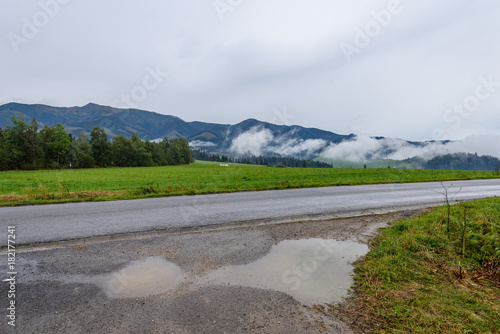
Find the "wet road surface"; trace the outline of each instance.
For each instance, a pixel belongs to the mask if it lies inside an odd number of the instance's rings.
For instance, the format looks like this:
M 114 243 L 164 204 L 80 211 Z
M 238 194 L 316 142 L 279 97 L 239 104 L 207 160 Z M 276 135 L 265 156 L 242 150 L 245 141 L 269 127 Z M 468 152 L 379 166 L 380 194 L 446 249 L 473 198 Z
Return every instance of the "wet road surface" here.
M 391 184 L 313 188 L 191 196 L 172 197 L 123 201 L 0 208 L 0 228 L 5 229 L 9 226 L 16 226 L 18 244 L 47 242 L 135 232 L 161 230 L 264 220 L 274 221 L 278 220 L 287 221 L 315 219 L 327 219 L 376 213 L 393 212 L 405 209 L 426 207 L 442 204 L 444 199 L 444 190 L 440 182 L 427 183 Z M 445 187 L 454 184 L 449 190 L 449 195 L 457 201 L 496 196 L 500 196 L 500 179 L 444 182 Z M 0 240 L 0 246 L 6 246 L 6 238 Z

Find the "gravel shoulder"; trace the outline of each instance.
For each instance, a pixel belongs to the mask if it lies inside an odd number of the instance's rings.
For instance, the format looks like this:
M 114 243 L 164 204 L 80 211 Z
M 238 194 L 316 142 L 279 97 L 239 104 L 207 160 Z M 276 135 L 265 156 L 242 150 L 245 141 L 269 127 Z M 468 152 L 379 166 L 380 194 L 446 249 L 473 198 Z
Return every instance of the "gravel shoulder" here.
M 416 210 L 397 213 L 321 221 L 275 224 L 168 235 L 138 240 L 125 240 L 80 246 L 39 249 L 19 248 L 15 257 L 18 270 L 16 298 L 16 332 L 23 333 L 280 333 L 355 333 L 347 323 L 336 318 L 322 307 L 304 305 L 283 292 L 233 285 L 209 285 L 200 283 L 200 277 L 220 268 L 251 263 L 267 255 L 273 246 L 281 241 L 316 238 L 354 241 L 360 243 L 367 243 L 379 229 L 393 221 L 418 213 Z M 137 298 L 113 299 L 92 279 L 120 271 L 131 263 L 149 257 L 158 257 L 178 265 L 185 274 L 185 279 L 177 287 L 162 294 Z M 0 333 L 14 332 L 4 319 L 0 325 Z M 7 284 L 1 284 L 0 295 L 5 297 L 8 291 Z M 0 301 L 3 311 L 7 306 L 7 298 L 2 297 Z M 7 263 L 7 256 L 2 253 L 2 263 Z

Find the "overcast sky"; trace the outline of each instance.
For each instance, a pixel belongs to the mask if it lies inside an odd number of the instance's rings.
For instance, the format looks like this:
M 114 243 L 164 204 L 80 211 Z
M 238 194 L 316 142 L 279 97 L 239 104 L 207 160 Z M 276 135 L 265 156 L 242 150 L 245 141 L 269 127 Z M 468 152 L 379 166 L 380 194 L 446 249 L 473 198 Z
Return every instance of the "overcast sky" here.
M 416 140 L 441 139 L 462 139 L 470 135 L 500 134 L 500 0 L 428 0 L 357 0 L 142 0 L 60 0 L 22 1 L 0 0 L 0 104 L 9 102 L 42 103 L 57 106 L 81 106 L 90 102 L 121 107 L 133 107 L 177 116 L 187 121 L 201 121 L 234 124 L 249 118 L 281 124 L 315 127 L 343 134 L 375 135 Z

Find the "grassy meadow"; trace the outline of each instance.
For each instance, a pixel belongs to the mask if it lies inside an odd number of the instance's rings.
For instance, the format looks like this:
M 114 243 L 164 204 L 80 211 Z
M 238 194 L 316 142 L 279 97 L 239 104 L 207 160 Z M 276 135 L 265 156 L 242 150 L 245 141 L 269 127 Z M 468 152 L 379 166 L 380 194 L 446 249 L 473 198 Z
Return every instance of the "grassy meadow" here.
M 500 197 L 495 197 L 451 206 L 449 217 L 447 207 L 435 208 L 416 217 L 394 223 L 392 226 L 381 230 L 381 234 L 373 241 L 369 254 L 357 263 L 355 282 L 355 299 L 359 308 L 356 311 L 365 322 L 374 325 L 371 329 L 381 333 L 500 333 Z
M 181 195 L 186 195 L 276 189 L 368 184 L 437 181 L 494 178 L 499 176 L 494 172 L 413 170 L 405 169 L 350 169 L 281 168 L 249 165 L 230 164 L 226 168 L 217 163 L 199 161 L 191 165 L 180 166 L 84 169 L 66 170 L 12 171 L 0 173 L 0 206 L 13 205 L 41 204 L 86 201 L 98 201 Z

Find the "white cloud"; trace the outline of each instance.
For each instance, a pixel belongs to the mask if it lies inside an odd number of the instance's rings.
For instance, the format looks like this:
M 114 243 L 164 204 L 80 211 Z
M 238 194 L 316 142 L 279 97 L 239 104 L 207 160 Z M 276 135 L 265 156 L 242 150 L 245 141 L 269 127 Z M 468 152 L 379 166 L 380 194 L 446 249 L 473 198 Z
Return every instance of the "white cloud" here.
M 414 157 L 420 157 L 426 159 L 430 159 L 438 155 L 466 152 L 467 153 L 477 153 L 480 155 L 490 155 L 500 157 L 500 134 L 487 134 L 481 135 L 470 136 L 460 141 L 451 142 L 444 144 L 440 142 L 427 142 L 422 146 L 412 145 L 401 139 L 386 138 L 378 140 L 374 138 L 366 136 L 359 136 L 352 140 L 330 145 L 319 155 L 324 157 L 355 162 L 360 162 L 372 160 L 383 159 L 402 160 Z
M 497 64 L 500 54 L 500 44 L 495 43 L 500 26 L 500 1 L 441 0 L 400 1 L 404 8 L 348 65 L 339 47 L 341 42 L 352 42 L 357 27 L 364 27 L 373 17 L 371 12 L 387 9 L 389 0 L 318 0 L 310 3 L 300 0 L 261 0 L 243 1 L 221 22 L 210 1 L 201 4 L 197 1 L 154 0 L 143 2 L 128 0 L 88 1 L 70 1 L 26 44 L 20 45 L 20 53 L 14 53 L 7 37 L 11 32 L 22 33 L 23 17 L 31 18 L 41 9 L 37 1 L 5 1 L 0 16 L 0 70 L 0 101 L 33 103 L 46 102 L 59 106 L 85 105 L 89 102 L 109 105 L 120 95 L 141 84 L 145 67 L 158 65 L 170 74 L 158 88 L 139 103 L 139 108 L 178 116 L 184 119 L 234 124 L 248 118 L 271 119 L 273 108 L 286 105 L 297 116 L 293 121 L 300 125 L 319 128 L 343 134 L 360 133 L 417 140 L 431 139 L 434 128 L 442 128 L 450 140 L 494 130 L 500 122 L 500 89 L 455 130 L 442 118 L 446 111 L 474 92 L 478 77 L 491 75 L 500 82 L 500 70 Z
M 269 129 L 254 127 L 248 131 L 241 134 L 233 140 L 230 147 L 230 151 L 237 154 L 244 155 L 250 155 L 261 156 L 263 148 L 267 147 L 273 139 L 273 134 Z
M 321 150 L 327 145 L 327 141 L 320 139 L 312 139 L 304 140 L 295 138 L 291 138 L 293 132 L 286 135 L 275 137 L 270 130 L 256 125 L 249 130 L 237 136 L 231 143 L 229 150 L 235 154 L 244 155 L 275 155 L 301 157 L 309 157 Z
M 294 156 L 296 157 L 301 156 L 308 157 L 312 155 L 325 147 L 327 143 L 325 140 L 319 139 L 298 140 L 296 139 L 290 139 L 281 142 L 278 140 L 279 145 L 272 145 L 266 149 L 269 151 L 283 156 Z
M 212 142 L 208 142 L 199 140 L 196 140 L 189 142 L 189 146 L 196 147 L 211 147 L 216 146 L 216 144 Z
M 355 140 L 351 140 L 342 142 L 338 144 L 332 144 L 324 150 L 320 155 L 327 158 L 337 159 L 355 162 L 365 161 L 369 159 L 369 155 L 376 154 L 382 147 L 381 143 L 375 139 L 367 136 L 358 136 Z
M 477 153 L 480 155 L 489 155 L 494 156 L 500 158 L 500 133 L 490 133 L 488 134 L 484 134 L 468 136 L 464 140 L 460 141 L 453 142 L 447 145 L 452 152 L 460 152 Z

